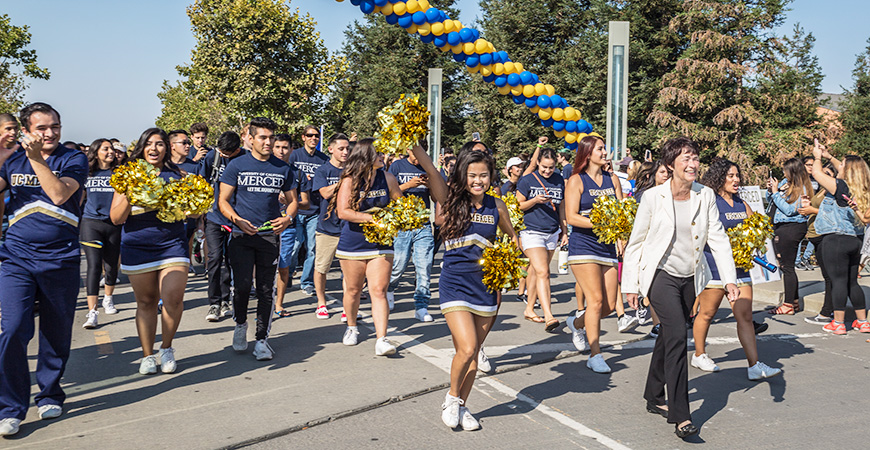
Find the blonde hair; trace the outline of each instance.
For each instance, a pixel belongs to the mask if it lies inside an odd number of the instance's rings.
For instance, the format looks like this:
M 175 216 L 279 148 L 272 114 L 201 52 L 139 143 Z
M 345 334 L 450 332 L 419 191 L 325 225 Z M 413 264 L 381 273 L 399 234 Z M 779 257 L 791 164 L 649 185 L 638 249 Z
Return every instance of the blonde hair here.
M 812 196 L 814 193 L 811 182 L 804 166 L 800 159 L 796 158 L 792 158 L 785 162 L 783 169 L 785 175 L 788 180 L 788 186 L 785 192 L 787 198 L 787 202 L 791 204 L 799 200 L 802 195 Z
M 861 211 L 866 211 L 870 206 L 870 169 L 866 163 L 861 157 L 854 155 L 849 155 L 844 158 L 843 178 L 850 191 L 852 198 L 857 204 Z
M 627 180 L 634 180 L 637 178 L 637 174 L 641 167 L 642 163 L 637 160 L 632 160 L 629 164 L 627 170 Z

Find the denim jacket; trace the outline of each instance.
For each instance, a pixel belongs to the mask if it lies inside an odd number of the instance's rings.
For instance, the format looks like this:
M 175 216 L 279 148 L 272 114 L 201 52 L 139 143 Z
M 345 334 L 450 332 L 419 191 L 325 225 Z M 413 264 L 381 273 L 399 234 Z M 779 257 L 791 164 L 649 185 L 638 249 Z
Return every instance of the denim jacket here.
M 773 202 L 776 207 L 773 223 L 775 224 L 784 223 L 802 223 L 807 222 L 808 217 L 798 213 L 798 209 L 801 205 L 799 197 L 794 203 L 789 203 L 783 192 L 779 191 L 773 193 L 767 192 L 767 198 L 769 202 Z M 779 185 L 779 188 L 786 183 L 786 180 L 782 180 Z
M 827 194 L 820 205 L 819 210 L 814 223 L 815 230 L 819 235 L 834 234 L 853 236 L 859 236 L 864 234 L 864 225 L 857 217 L 853 209 L 849 207 L 841 207 L 836 204 L 835 198 L 831 194 Z

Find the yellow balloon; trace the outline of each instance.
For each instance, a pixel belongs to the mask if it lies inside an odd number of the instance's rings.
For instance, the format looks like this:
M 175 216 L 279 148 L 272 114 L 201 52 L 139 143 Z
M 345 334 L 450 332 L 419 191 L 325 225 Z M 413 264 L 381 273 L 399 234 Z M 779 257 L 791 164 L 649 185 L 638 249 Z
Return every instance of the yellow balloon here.
M 506 94 L 510 93 L 510 87 L 509 85 L 505 85 L 505 86 L 498 88 L 498 92 L 503 95 L 508 95 Z
M 535 89 L 533 85 L 525 85 L 523 88 L 523 95 L 526 97 L 531 97 L 535 96 Z
M 516 72 L 515 64 L 513 62 L 510 61 L 505 63 L 504 62 L 505 72 L 507 74 L 517 73 Z
M 482 66 L 476 65 L 478 66 L 471 67 L 467 67 L 468 72 L 473 73 L 477 73 L 480 71 L 481 67 Z
M 487 42 L 487 52 L 491 52 L 490 53 L 495 51 L 495 48 L 493 44 L 489 42 Z
M 386 16 L 392 14 L 394 11 L 394 6 L 392 3 L 388 3 L 381 7 L 381 13 Z
M 519 86 L 513 87 L 511 88 L 511 92 L 514 96 L 518 96 L 522 94 L 523 93 L 523 89 L 522 85 L 517 85 Z
M 431 6 L 428 0 L 418 0 L 418 4 L 421 11 L 426 12 Z
M 494 65 L 492 70 L 495 75 L 499 76 L 504 74 L 505 72 L 505 68 L 503 64 L 501 63 L 497 63 Z
M 555 88 L 551 85 L 547 84 L 546 86 L 545 84 L 546 94 L 546 95 L 551 96 L 555 94 Z
M 459 31 L 460 30 L 464 27 L 462 23 L 458 20 L 453 20 L 454 24 L 455 31 Z
M 545 108 L 547 109 L 541 109 L 538 111 L 538 115 L 541 120 L 547 120 L 551 118 L 551 113 L 550 108 Z
M 430 24 L 426 23 L 417 26 L 417 31 L 421 36 L 425 36 L 429 35 L 431 31 L 430 26 Z
M 373 14 L 377 13 L 381 13 L 381 7 L 375 5 L 373 10 L 372 12 Z
M 569 107 L 564 109 L 565 116 L 565 120 L 569 121 L 573 121 L 577 120 L 577 111 L 574 107 Z
M 417 27 L 419 27 L 415 24 L 411 24 L 406 30 L 409 34 L 413 34 L 417 32 Z
M 520 63 L 515 63 L 516 73 L 520 73 L 524 71 L 524 68 L 522 64 Z
M 444 34 L 445 30 L 444 24 L 439 22 L 430 25 L 430 30 L 433 35 L 438 36 Z
M 565 137 L 567 133 L 563 129 L 562 131 L 558 131 L 554 133 L 556 137 L 561 138 Z
M 445 33 L 449 33 L 455 31 L 455 25 L 453 21 L 451 20 L 447 20 L 443 22 L 444 30 Z
M 543 83 L 538 83 L 534 85 L 534 87 L 535 95 L 539 95 L 537 96 L 543 95 L 547 92 Z
M 475 48 L 476 52 L 482 54 L 482 53 L 486 53 L 487 47 L 487 41 L 486 41 L 482 39 L 478 39 L 475 43 Z
M 456 54 L 462 53 L 463 45 L 461 44 L 457 44 L 459 45 L 453 46 L 450 48 L 453 53 Z
M 475 47 L 473 43 L 465 43 L 463 46 L 463 52 L 467 55 L 471 55 L 475 53 Z
M 529 109 L 533 113 L 537 114 L 540 110 L 541 109 L 537 106 L 535 106 Z
M 485 77 L 490 75 L 492 74 L 492 70 L 488 67 L 490 66 L 481 66 L 480 71 L 481 75 Z
M 445 45 L 439 48 L 441 51 L 446 53 L 447 52 L 451 50 L 451 47 L 449 45 Z
M 409 0 L 406 2 L 407 12 L 411 14 L 421 10 L 418 2 L 417 0 Z
M 400 16 L 405 14 L 407 11 L 407 4 L 405 3 L 396 3 L 392 6 L 393 10 L 393 14 L 394 13 Z
M 588 136 L 586 133 L 578 133 L 577 141 L 579 141 Z
M 553 110 L 552 118 L 557 121 L 561 121 L 565 119 L 564 110 L 561 108 L 557 108 Z

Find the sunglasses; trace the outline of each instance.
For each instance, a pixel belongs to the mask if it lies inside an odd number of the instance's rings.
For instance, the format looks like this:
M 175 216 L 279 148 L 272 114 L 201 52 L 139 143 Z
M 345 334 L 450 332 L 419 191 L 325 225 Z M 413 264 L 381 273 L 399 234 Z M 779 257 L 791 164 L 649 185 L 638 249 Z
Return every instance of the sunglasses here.
M 191 141 L 187 140 L 185 141 L 180 141 L 174 142 L 174 144 L 189 145 L 191 145 Z
M 319 137 L 319 134 L 305 134 L 302 136 L 309 138 L 315 137 Z

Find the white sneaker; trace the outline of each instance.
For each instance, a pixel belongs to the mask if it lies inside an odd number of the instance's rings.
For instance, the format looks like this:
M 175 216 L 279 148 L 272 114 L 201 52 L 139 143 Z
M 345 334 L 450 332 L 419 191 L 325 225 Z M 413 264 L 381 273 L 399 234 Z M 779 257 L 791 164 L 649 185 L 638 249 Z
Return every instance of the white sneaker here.
M 618 319 L 618 332 L 623 333 L 630 331 L 635 328 L 638 324 L 638 319 L 633 315 L 625 314 Z
M 641 304 L 637 310 L 635 315 L 638 321 L 638 325 L 643 326 L 651 323 L 652 319 L 649 307 L 644 306 Z
M 425 308 L 421 308 L 416 310 L 415 314 L 415 318 L 420 321 L 423 322 L 432 322 L 433 320 L 432 316 L 429 314 L 427 309 Z
M 83 325 L 83 329 L 95 329 L 98 325 L 98 316 L 99 312 L 95 309 L 88 311 L 86 321 Z
M 566 326 L 572 333 L 572 341 L 575 347 L 578 351 L 583 352 L 588 349 L 588 343 L 586 336 L 585 329 L 581 328 L 579 329 L 574 326 L 574 321 L 578 313 L 580 318 L 585 314 L 585 310 L 579 312 L 573 317 L 569 316 L 566 321 Z
M 18 433 L 20 426 L 21 420 L 16 418 L 7 418 L 0 420 L 0 436 L 10 436 Z
M 706 353 L 699 356 L 693 354 L 691 362 L 692 366 L 700 370 L 708 372 L 718 372 L 720 369 Z
M 174 348 L 170 347 L 171 348 L 161 348 L 158 355 L 159 355 L 161 370 L 162 373 L 173 373 L 176 371 L 177 365 L 176 361 L 174 357 Z
M 610 373 L 611 369 L 604 360 L 603 356 L 599 353 L 591 357 L 587 360 L 587 367 L 597 373 Z
M 389 342 L 386 337 L 383 337 L 376 340 L 375 352 L 376 356 L 387 356 L 395 354 L 397 350 L 393 344 Z
M 253 354 L 258 361 L 263 361 L 272 359 L 274 355 L 274 351 L 268 343 L 266 339 L 256 341 L 254 349 Z
M 157 370 L 157 367 L 155 355 L 152 354 L 143 358 L 140 364 L 139 373 L 143 375 L 147 375 L 156 374 Z
M 355 328 L 347 327 L 342 340 L 342 343 L 347 346 L 354 346 L 358 344 L 358 339 L 359 331 Z
M 102 305 L 105 314 L 111 315 L 119 313 L 115 307 L 113 302 L 113 298 L 110 296 L 104 296 L 102 301 Z
M 481 347 L 478 354 L 478 365 L 477 367 L 479 371 L 486 373 L 490 373 L 492 370 L 492 366 L 486 355 L 485 355 L 483 347 Z
M 480 425 L 478 421 L 473 416 L 467 408 L 463 406 L 460 406 L 459 411 L 460 423 L 464 431 L 472 431 L 480 429 Z
M 756 381 L 777 376 L 781 374 L 782 370 L 778 368 L 772 368 L 768 366 L 762 362 L 758 361 L 754 366 L 748 368 L 748 376 L 749 380 Z
M 395 304 L 394 292 L 387 291 L 386 296 L 388 304 L 388 307 L 389 311 L 393 311 Z
M 444 424 L 451 428 L 454 428 L 458 426 L 460 421 L 460 408 L 464 403 L 461 398 L 452 396 L 448 392 L 445 397 L 445 401 L 442 405 L 442 420 Z
M 53 419 L 59 417 L 62 413 L 62 407 L 58 405 L 50 404 L 39 406 L 38 411 L 38 415 L 41 420 L 48 420 Z
M 247 339 L 247 335 L 248 323 L 246 322 L 242 324 L 236 324 L 234 329 L 233 340 L 232 345 L 234 350 L 238 352 L 242 352 L 246 351 L 248 346 Z

